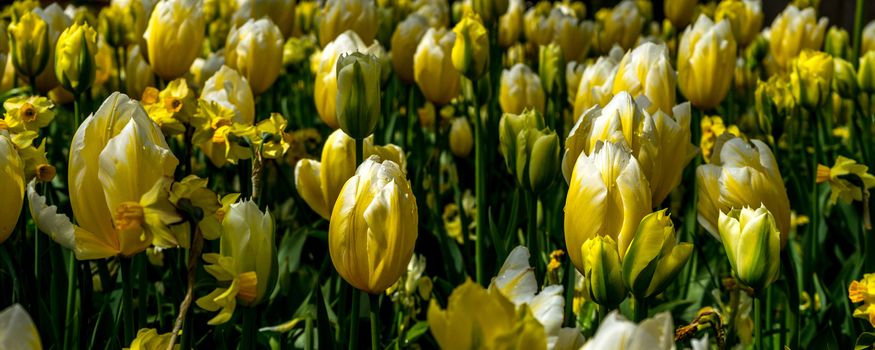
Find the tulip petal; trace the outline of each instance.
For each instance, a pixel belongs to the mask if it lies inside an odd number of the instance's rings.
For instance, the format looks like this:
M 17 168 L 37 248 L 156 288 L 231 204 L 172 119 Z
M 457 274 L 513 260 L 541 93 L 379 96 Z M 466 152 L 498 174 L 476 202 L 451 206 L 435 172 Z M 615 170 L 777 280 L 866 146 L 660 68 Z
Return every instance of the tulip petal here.
M 320 180 L 321 164 L 316 161 L 308 159 L 300 159 L 296 165 L 294 174 L 295 178 L 295 185 L 299 194 L 310 207 L 314 211 L 323 218 L 330 219 L 330 213 L 326 206 L 322 186 Z

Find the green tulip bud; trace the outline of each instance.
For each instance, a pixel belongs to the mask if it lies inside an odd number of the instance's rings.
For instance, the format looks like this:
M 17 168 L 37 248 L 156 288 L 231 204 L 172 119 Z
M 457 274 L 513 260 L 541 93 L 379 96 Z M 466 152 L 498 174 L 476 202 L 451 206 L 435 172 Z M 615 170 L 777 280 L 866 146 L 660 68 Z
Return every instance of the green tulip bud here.
M 830 86 L 832 81 L 834 70 L 834 66 L 832 57 L 824 52 L 809 50 L 803 50 L 793 64 L 793 71 L 791 75 L 791 86 L 794 98 L 797 103 L 809 109 L 814 109 L 826 102 L 827 99 L 830 95 Z
M 763 290 L 778 278 L 780 264 L 781 234 L 776 225 L 775 219 L 769 210 L 762 206 L 755 210 L 748 208 L 730 210 L 728 214 L 720 213 L 718 222 L 720 237 L 733 271 L 736 276 L 741 283 L 757 291 Z
M 381 110 L 380 103 L 381 71 L 381 62 L 373 55 L 354 52 L 350 54 L 343 55 L 338 59 L 337 68 L 337 90 L 336 109 L 339 126 L 346 134 L 355 139 L 363 139 L 372 134 L 380 117 Z
M 623 277 L 626 285 L 637 298 L 644 298 L 651 297 L 660 293 L 671 283 L 691 256 L 693 245 L 689 243 L 678 243 L 672 221 L 665 209 L 649 214 L 643 218 L 626 252 L 623 262 Z
M 27 12 L 8 26 L 8 35 L 13 66 L 20 75 L 34 78 L 42 72 L 48 63 L 50 54 L 49 28 L 47 24 L 40 16 L 33 12 Z
M 858 89 L 855 70 L 852 64 L 844 59 L 837 57 L 833 59 L 834 67 L 834 72 L 831 87 L 836 92 L 842 97 L 847 98 L 856 98 Z
M 456 37 L 451 53 L 452 62 L 457 71 L 464 76 L 472 80 L 480 78 L 485 72 L 488 65 L 489 51 L 489 42 L 487 31 L 477 15 L 469 13 L 454 27 L 453 31 Z
M 97 47 L 96 39 L 97 33 L 87 24 L 74 24 L 63 32 L 58 39 L 55 54 L 55 72 L 60 83 L 69 91 L 80 94 L 90 88 L 95 78 L 96 71 L 95 58 Z
M 584 289 L 589 298 L 599 304 L 612 309 L 621 303 L 626 296 L 627 291 L 623 281 L 620 260 L 616 242 L 609 236 L 603 236 L 599 235 L 589 239 L 582 245 L 581 250 L 584 263 Z
M 828 30 L 824 45 L 824 51 L 836 58 L 849 59 L 852 55 L 850 38 L 847 31 L 838 27 L 834 26 Z
M 507 12 L 509 5 L 509 0 L 472 0 L 471 5 L 475 13 L 477 13 L 482 19 L 484 23 L 492 23 L 498 20 L 499 17 Z
M 859 88 L 863 91 L 870 94 L 875 93 L 875 51 L 869 51 L 860 58 L 859 65 L 859 69 L 857 73 L 857 80 Z
M 539 76 L 544 90 L 549 96 L 557 93 L 561 94 L 565 88 L 564 75 L 565 68 L 564 55 L 561 47 L 555 43 L 540 46 L 539 55 Z
M 508 171 L 514 175 L 518 174 L 517 168 L 525 169 L 525 162 L 521 166 L 517 165 L 518 159 L 519 149 L 523 149 L 526 154 L 528 140 L 524 135 L 522 139 L 520 136 L 524 131 L 529 129 L 540 130 L 545 128 L 545 123 L 543 117 L 535 110 L 527 110 L 520 114 L 513 114 L 507 113 L 503 115 L 499 122 L 499 151 L 503 154 Z
M 754 68 L 759 65 L 768 53 L 769 47 L 769 42 L 762 35 L 758 35 L 754 40 L 744 51 L 745 60 L 749 68 Z
M 560 168 L 559 141 L 557 134 L 553 131 L 548 129 L 541 130 L 530 128 L 524 130 L 517 135 L 516 169 L 515 173 L 517 181 L 522 187 L 535 193 L 540 193 L 552 184 Z

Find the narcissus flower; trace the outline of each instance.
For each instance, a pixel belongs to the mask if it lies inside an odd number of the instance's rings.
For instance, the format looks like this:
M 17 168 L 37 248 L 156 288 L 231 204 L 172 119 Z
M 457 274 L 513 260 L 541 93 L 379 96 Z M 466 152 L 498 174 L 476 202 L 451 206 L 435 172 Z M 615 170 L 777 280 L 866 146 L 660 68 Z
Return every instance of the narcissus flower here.
M 163 0 L 157 4 L 152 12 L 144 35 L 147 45 L 147 53 L 152 70 L 160 77 L 167 81 L 183 76 L 188 70 L 194 60 L 199 54 L 205 31 L 205 21 L 200 0 Z
M 20 349 L 41 350 L 42 346 L 39 333 L 32 319 L 25 309 L 19 304 L 13 304 L 0 312 L 0 348 L 9 349 Z
M 416 49 L 413 62 L 414 78 L 426 99 L 436 104 L 445 105 L 458 95 L 460 90 L 460 77 L 453 65 L 452 55 L 456 34 L 443 28 L 430 28 L 426 32 Z
M 681 90 L 694 106 L 704 109 L 713 109 L 725 98 L 733 79 L 734 70 L 726 68 L 733 66 L 736 60 L 736 43 L 731 31 L 730 22 L 725 20 L 715 23 L 704 15 L 700 15 L 694 25 L 688 28 L 682 35 L 678 49 L 678 80 Z
M 333 41 L 341 34 L 347 31 L 354 31 L 361 39 L 363 43 L 369 45 L 373 42 L 379 27 L 379 18 L 376 3 L 372 0 L 330 0 L 325 3 L 319 19 L 319 34 L 320 44 L 323 48 Z
M 675 71 L 672 67 L 668 54 L 668 48 L 663 44 L 645 43 L 628 52 L 620 62 L 617 71 L 612 87 L 612 93 L 616 94 L 625 91 L 635 97 L 643 95 L 652 103 L 646 110 L 650 113 L 655 113 L 658 109 L 668 114 L 675 105 L 677 80 Z
M 736 43 L 741 47 L 745 47 L 753 41 L 759 33 L 762 27 L 764 16 L 762 10 L 762 5 L 760 0 L 730 0 L 726 1 L 721 1 L 717 6 L 715 13 L 715 20 L 719 22 L 725 19 L 729 20 Z
M 488 66 L 489 50 L 489 40 L 487 31 L 479 17 L 469 12 L 453 29 L 455 35 L 455 39 L 451 54 L 453 65 L 460 74 L 467 77 L 472 80 L 475 80 L 482 76 Z
M 233 108 L 219 102 L 200 99 L 198 109 L 191 122 L 195 129 L 192 139 L 192 143 L 198 145 L 212 162 L 216 166 L 221 167 L 227 163 L 236 164 L 239 159 L 249 159 L 252 154 L 249 147 L 254 146 L 246 142 L 246 138 L 253 142 L 256 136 L 256 131 L 253 125 L 243 122 Z
M 225 50 L 225 59 L 228 66 L 235 69 L 248 80 L 254 95 L 259 95 L 268 89 L 274 82 L 279 75 L 282 65 L 284 39 L 280 30 L 269 18 L 262 18 L 257 20 L 250 19 L 240 27 L 233 28 L 228 35 Z
M 849 300 L 854 303 L 863 303 L 854 310 L 853 315 L 856 318 L 867 319 L 874 328 L 875 326 L 875 274 L 871 273 L 864 275 L 860 281 L 852 281 L 848 289 Z
M 400 277 L 411 257 L 418 233 L 418 218 L 416 201 L 405 173 L 398 164 L 390 160 L 383 160 L 378 156 L 371 156 L 360 165 L 355 174 L 347 180 L 340 192 L 331 215 L 328 235 L 329 239 L 329 250 L 332 261 L 339 274 L 355 288 L 373 294 L 382 293 Z
M 780 68 L 789 68 L 792 60 L 804 49 L 818 50 L 823 42 L 828 20 L 824 17 L 817 21 L 816 12 L 812 7 L 800 10 L 795 6 L 790 5 L 774 19 L 770 28 L 769 46 L 772 56 Z
M 766 207 L 762 206 L 755 210 L 748 207 L 740 209 L 735 208 L 726 213 L 721 211 L 719 215 L 719 232 L 728 259 L 735 275 L 741 283 L 757 292 L 762 291 L 778 278 L 780 271 L 781 232 L 777 228 L 775 219 Z
M 518 63 L 509 69 L 502 70 L 501 79 L 499 90 L 499 103 L 502 109 L 505 113 L 520 114 L 527 109 L 534 109 L 540 113 L 544 113 L 545 103 L 546 98 L 541 83 L 540 77 L 526 65 L 522 63 Z
M 48 98 L 40 96 L 20 96 L 10 98 L 3 102 L 3 106 L 6 112 L 4 121 L 8 130 L 14 133 L 18 133 L 27 130 L 32 131 L 36 131 L 48 125 L 54 118 L 55 114 L 52 109 L 54 105 Z
M 270 117 L 259 122 L 256 126 L 257 137 L 260 138 L 260 145 L 262 156 L 269 159 L 278 159 L 282 157 L 290 147 L 289 141 L 293 137 L 284 131 L 288 125 L 286 120 L 280 113 L 271 113 Z
M 173 334 L 169 333 L 159 334 L 156 329 L 151 328 L 138 330 L 136 338 L 131 343 L 129 348 L 124 348 L 127 350 L 149 350 L 166 349 L 170 344 Z M 176 344 L 173 349 L 178 349 L 180 345 Z
M 622 264 L 623 279 L 631 292 L 637 298 L 646 298 L 654 296 L 662 292 L 674 279 L 691 256 L 693 245 L 689 243 L 678 243 L 673 223 L 664 209 L 647 215 L 642 220 L 630 244 Z
M 858 164 L 855 160 L 839 155 L 835 161 L 835 164 L 831 167 L 819 164 L 817 168 L 817 175 L 816 182 L 821 183 L 828 182 L 830 189 L 829 205 L 834 205 L 839 198 L 846 203 L 850 203 L 854 201 L 864 201 L 868 200 L 870 188 L 875 187 L 875 176 L 868 173 L 868 166 L 862 164 Z
M 81 260 L 99 259 L 117 255 L 129 257 L 144 250 L 154 243 L 159 246 L 175 246 L 180 244 L 169 229 L 167 225 L 178 223 L 181 219 L 167 198 L 168 190 L 178 163 L 157 126 L 149 118 L 140 104 L 119 93 L 114 93 L 107 98 L 97 111 L 82 123 L 71 142 L 69 167 L 70 199 L 76 220 L 83 230 L 76 230 L 76 257 Z
M 24 164 L 16 150 L 13 142 L 9 137 L 7 132 L 0 130 L 0 175 L 0 199 L 4 204 L 5 209 L 0 212 L 0 243 L 6 240 L 10 235 L 17 224 L 19 215 L 23 204 L 24 192 Z
M 185 79 L 180 78 L 170 82 L 160 93 L 157 89 L 150 87 L 145 90 L 141 101 L 150 118 L 157 124 L 166 135 L 173 135 L 182 134 L 185 130 L 185 124 L 189 124 L 192 118 L 197 111 L 197 101 L 193 90 L 189 88 Z

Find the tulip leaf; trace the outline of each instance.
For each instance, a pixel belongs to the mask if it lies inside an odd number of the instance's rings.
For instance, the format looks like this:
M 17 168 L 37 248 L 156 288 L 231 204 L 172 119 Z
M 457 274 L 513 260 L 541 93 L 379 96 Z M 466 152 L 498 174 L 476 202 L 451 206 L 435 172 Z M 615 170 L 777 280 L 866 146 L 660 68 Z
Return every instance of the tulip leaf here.
M 404 345 L 406 346 L 414 342 L 422 336 L 426 334 L 429 328 L 427 321 L 419 321 L 405 333 Z
M 863 332 L 856 340 L 854 350 L 870 350 L 875 349 L 875 332 Z

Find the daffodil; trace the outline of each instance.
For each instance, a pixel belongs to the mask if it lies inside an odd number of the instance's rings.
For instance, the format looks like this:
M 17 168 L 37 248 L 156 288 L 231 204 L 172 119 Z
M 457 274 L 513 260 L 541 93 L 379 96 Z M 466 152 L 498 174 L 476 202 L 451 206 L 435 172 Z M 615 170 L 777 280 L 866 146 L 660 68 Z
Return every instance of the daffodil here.
M 10 132 L 17 133 L 27 130 L 31 131 L 35 131 L 48 125 L 54 118 L 55 114 L 53 110 L 54 105 L 50 100 L 45 97 L 39 96 L 19 96 L 8 99 L 2 103 L 6 112 L 4 121 Z
M 146 88 L 141 101 L 149 116 L 161 129 L 167 135 L 173 135 L 182 134 L 185 130 L 185 124 L 191 123 L 191 119 L 197 111 L 197 101 L 193 90 L 189 88 L 185 79 L 180 78 L 170 82 L 164 89 L 159 92 L 154 88 Z
M 261 140 L 260 142 L 261 152 L 264 157 L 270 159 L 277 159 L 282 157 L 288 150 L 290 146 L 289 141 L 291 137 L 285 130 L 288 124 L 285 118 L 280 113 L 271 113 L 270 117 L 259 122 L 256 126 L 256 131 Z
M 236 164 L 238 160 L 251 158 L 252 154 L 250 149 L 253 145 L 249 142 L 254 140 L 256 135 L 256 128 L 250 124 L 241 123 L 239 115 L 231 108 L 220 102 L 211 101 L 200 99 L 198 109 L 191 122 L 195 127 L 192 143 L 198 145 L 215 165 L 221 167 L 227 163 Z
M 875 187 L 875 176 L 868 173 L 868 166 L 863 164 L 859 164 L 854 160 L 840 155 L 835 159 L 835 164 L 831 167 L 819 164 L 817 168 L 817 176 L 816 181 L 819 183 L 828 183 L 830 188 L 830 196 L 828 202 L 830 206 L 834 205 L 839 199 L 846 203 L 850 203 L 854 201 L 863 201 L 868 200 L 870 188 Z
M 853 312 L 853 316 L 856 318 L 867 319 L 874 328 L 875 326 L 875 274 L 870 273 L 864 275 L 862 279 L 858 281 L 852 281 L 848 289 L 849 300 L 854 303 L 858 303 L 862 302 L 863 304 L 857 307 Z
M 131 343 L 129 348 L 125 348 L 125 350 L 150 350 L 167 349 L 170 344 L 173 334 L 169 333 L 159 334 L 156 329 L 149 328 L 149 329 L 144 328 L 139 330 L 135 339 Z M 177 343 L 172 349 L 179 349 L 179 345 Z

